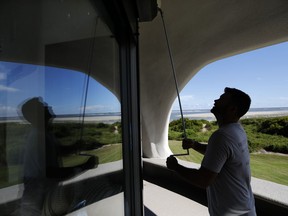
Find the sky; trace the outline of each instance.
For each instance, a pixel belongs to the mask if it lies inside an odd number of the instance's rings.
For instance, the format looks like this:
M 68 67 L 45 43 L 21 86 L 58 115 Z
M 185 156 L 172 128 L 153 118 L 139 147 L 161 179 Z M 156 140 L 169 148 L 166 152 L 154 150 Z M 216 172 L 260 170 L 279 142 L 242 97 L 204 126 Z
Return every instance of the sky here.
M 213 106 L 215 98 L 216 100 L 223 92 L 225 87 L 231 87 L 240 89 L 250 95 L 252 101 L 250 106 L 253 108 L 280 107 L 288 107 L 288 42 L 263 48 L 217 61 L 210 64 L 201 69 L 189 82 L 180 93 L 180 97 L 183 110 L 186 109 L 209 109 Z M 174 101 L 173 109 L 179 109 L 178 101 Z
M 55 114 L 82 114 L 86 93 L 87 75 L 81 72 L 63 69 L 33 65 L 12 63 L 4 62 L 0 62 L 0 117 L 7 116 L 17 116 L 19 113 L 19 108 L 22 103 L 27 100 L 34 97 L 42 97 L 45 102 L 50 106 L 51 106 Z M 108 89 L 92 78 L 90 78 L 89 83 L 85 113 L 95 113 L 120 112 L 120 104 L 118 100 Z
M 190 81 L 180 93 L 180 97 L 183 110 L 192 109 L 210 109 L 213 105 L 215 100 L 222 94 L 225 87 L 232 87 L 240 89 L 249 94 L 252 100 L 251 108 L 272 107 L 288 107 L 288 63 L 287 59 L 288 55 L 288 42 L 284 43 L 260 49 L 220 60 L 210 64 L 201 69 Z M 0 117 L 7 116 L 14 116 L 18 114 L 19 104 L 31 97 L 41 96 L 53 109 L 56 114 L 78 114 L 83 112 L 84 97 L 86 88 L 87 76 L 80 72 L 50 67 L 4 62 L 0 62 Z M 120 104 L 117 98 L 107 89 L 95 80 L 90 78 L 85 113 L 92 113 L 115 112 L 120 112 Z M 178 100 L 176 97 L 173 109 L 179 109 Z

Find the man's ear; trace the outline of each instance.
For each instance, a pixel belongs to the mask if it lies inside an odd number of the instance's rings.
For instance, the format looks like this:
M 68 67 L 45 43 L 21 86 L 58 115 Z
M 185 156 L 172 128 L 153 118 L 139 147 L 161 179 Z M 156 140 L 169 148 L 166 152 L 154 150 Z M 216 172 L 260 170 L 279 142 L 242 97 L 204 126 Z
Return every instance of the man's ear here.
M 238 107 L 235 105 L 231 105 L 231 112 L 236 116 L 238 116 Z
M 233 112 L 233 115 L 237 116 L 238 111 L 238 107 L 235 105 L 229 105 L 228 109 L 232 114 Z

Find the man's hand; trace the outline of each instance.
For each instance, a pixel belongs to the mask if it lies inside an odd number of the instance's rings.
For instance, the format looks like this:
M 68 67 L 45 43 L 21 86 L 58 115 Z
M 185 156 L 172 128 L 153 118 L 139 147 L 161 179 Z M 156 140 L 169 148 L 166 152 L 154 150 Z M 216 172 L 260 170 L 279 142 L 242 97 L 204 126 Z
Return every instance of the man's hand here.
M 186 139 L 188 138 L 184 139 L 183 138 L 182 144 L 182 148 L 185 149 L 194 148 L 195 142 L 194 140 L 190 139 Z
M 167 168 L 175 171 L 178 165 L 178 163 L 177 159 L 173 156 L 172 155 L 168 157 L 166 161 Z
M 95 168 L 95 167 L 98 163 L 98 158 L 95 156 L 90 156 L 86 163 L 82 165 L 82 169 L 85 170 L 91 169 Z

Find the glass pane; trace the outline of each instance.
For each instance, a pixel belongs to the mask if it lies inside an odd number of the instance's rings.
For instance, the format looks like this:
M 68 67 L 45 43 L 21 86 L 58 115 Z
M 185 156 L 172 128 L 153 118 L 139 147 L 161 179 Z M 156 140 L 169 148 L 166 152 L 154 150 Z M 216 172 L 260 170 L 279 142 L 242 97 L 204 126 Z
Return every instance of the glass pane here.
M 13 21 L 5 23 L 1 40 L 4 50 L 0 54 L 0 168 L 0 213 L 6 215 L 96 215 L 124 215 L 122 139 L 119 68 L 119 48 L 113 34 L 89 0 L 75 3 L 60 1 L 52 1 L 39 3 L 29 6 L 23 4 L 27 10 L 24 17 L 23 9 L 6 4 L 7 16 Z M 38 11 L 29 14 L 28 11 Z

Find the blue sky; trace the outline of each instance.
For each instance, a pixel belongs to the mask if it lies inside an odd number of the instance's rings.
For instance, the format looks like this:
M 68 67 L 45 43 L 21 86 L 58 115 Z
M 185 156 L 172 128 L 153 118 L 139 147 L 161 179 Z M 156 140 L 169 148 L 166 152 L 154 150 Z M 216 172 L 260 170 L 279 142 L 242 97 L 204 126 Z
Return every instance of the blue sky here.
M 0 90 L 1 94 L 0 99 L 0 117 L 7 116 L 13 116 L 17 115 L 19 106 L 22 102 L 30 98 L 40 96 L 54 110 L 55 114 L 82 114 L 86 89 L 87 77 L 84 73 L 63 69 L 33 65 L 12 63 L 4 62 L 0 62 Z M 90 77 L 88 93 L 85 113 L 120 112 L 120 104 L 118 100 L 111 92 L 96 81 Z
M 288 65 L 287 61 L 288 51 L 288 43 L 282 43 L 224 59 L 207 65 L 198 72 L 180 93 L 182 105 L 183 109 L 210 109 L 213 105 L 214 101 L 223 93 L 223 89 L 227 86 L 241 89 L 250 95 L 252 99 L 251 107 L 288 107 Z M 84 74 L 80 72 L 33 65 L 21 64 L 4 62 L 0 62 L 0 116 L 16 116 L 19 103 L 28 98 L 38 96 L 42 96 L 47 103 L 52 106 L 56 114 L 68 114 L 81 113 L 83 104 L 85 88 L 86 78 Z M 88 113 L 103 112 L 116 112 L 120 111 L 120 104 L 116 97 L 108 90 L 96 81 L 92 79 L 90 81 L 86 112 Z M 178 109 L 178 100 L 176 99 L 172 109 Z
M 180 95 L 183 109 L 196 109 L 200 108 L 209 109 L 214 105 L 214 99 L 216 99 L 222 94 L 225 87 L 231 87 L 238 88 L 249 94 L 252 100 L 251 107 L 255 108 L 264 107 L 288 107 L 288 42 L 260 49 L 220 60 L 210 64 L 201 69 L 190 81 L 181 92 Z M 174 101 L 173 109 L 178 109 L 178 101 Z

